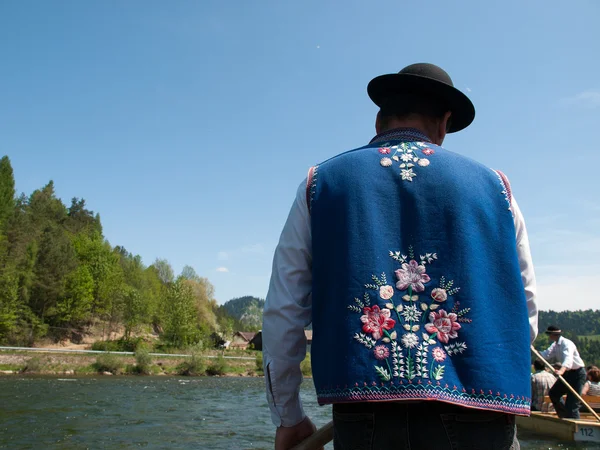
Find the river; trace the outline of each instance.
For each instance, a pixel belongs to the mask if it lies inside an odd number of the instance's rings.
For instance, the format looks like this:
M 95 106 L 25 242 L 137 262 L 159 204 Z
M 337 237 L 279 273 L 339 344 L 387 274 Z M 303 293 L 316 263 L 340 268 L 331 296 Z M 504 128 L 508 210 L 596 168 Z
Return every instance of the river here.
M 86 377 L 64 378 L 34 376 L 0 376 L 0 449 L 171 449 L 269 449 L 273 447 L 274 428 L 271 423 L 263 390 L 263 380 L 258 378 L 234 378 L 118 377 Z M 311 381 L 307 380 L 303 385 L 302 394 L 306 411 L 319 427 L 331 419 L 331 407 L 317 407 Z M 521 446 L 525 449 L 570 449 L 600 448 L 581 445 L 565 444 L 541 440 L 533 436 L 521 436 Z

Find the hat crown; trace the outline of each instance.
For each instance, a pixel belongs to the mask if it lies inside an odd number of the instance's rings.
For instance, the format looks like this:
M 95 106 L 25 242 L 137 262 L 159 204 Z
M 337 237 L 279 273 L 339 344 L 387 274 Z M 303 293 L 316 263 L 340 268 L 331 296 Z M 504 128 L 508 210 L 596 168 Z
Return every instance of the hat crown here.
M 443 83 L 453 87 L 454 85 L 451 78 L 447 72 L 440 67 L 430 63 L 415 63 L 407 66 L 398 72 L 401 75 L 410 75 L 424 77 L 432 79 Z

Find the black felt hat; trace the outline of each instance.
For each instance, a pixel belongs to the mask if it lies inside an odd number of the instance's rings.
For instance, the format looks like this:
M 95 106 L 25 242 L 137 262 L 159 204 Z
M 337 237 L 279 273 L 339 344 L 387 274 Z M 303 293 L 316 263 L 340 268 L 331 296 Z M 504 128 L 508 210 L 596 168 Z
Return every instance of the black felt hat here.
M 422 94 L 439 102 L 452 113 L 449 133 L 460 131 L 470 125 L 475 116 L 475 109 L 468 97 L 459 90 L 455 88 L 449 75 L 442 69 L 435 65 L 427 63 L 417 63 L 406 67 L 396 74 L 388 74 L 379 76 L 370 81 L 367 88 L 368 95 L 375 104 L 380 107 L 390 98 L 396 98 L 401 101 L 403 94 L 417 95 Z
M 562 332 L 559 327 L 553 325 L 549 325 L 551 326 L 548 326 L 546 331 L 544 332 L 547 334 L 561 334 Z

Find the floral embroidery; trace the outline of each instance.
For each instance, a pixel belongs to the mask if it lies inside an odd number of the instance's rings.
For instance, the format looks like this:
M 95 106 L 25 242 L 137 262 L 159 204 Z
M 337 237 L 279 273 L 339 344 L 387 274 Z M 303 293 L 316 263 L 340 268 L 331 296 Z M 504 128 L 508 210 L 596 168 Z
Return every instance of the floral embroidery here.
M 433 349 L 432 354 L 433 357 L 436 362 L 443 362 L 446 358 L 446 352 L 442 349 L 439 347 L 437 347 Z
M 412 178 L 416 177 L 416 174 L 414 173 L 412 168 L 408 169 L 402 169 L 401 172 L 401 176 L 402 180 L 406 180 L 412 182 Z
M 412 182 L 417 175 L 414 169 L 416 165 L 423 168 L 429 166 L 431 162 L 429 159 L 419 157 L 416 152 L 420 148 L 422 153 L 427 156 L 431 156 L 436 152 L 428 147 L 422 142 L 403 142 L 399 144 L 389 147 L 383 147 L 379 148 L 379 153 L 384 154 L 390 154 L 392 150 L 394 151 L 391 158 L 382 158 L 380 164 L 384 167 L 389 167 L 393 164 L 392 160 L 399 163 L 400 173 L 402 180 Z
M 448 297 L 447 292 L 445 289 L 440 288 L 436 288 L 432 290 L 431 295 L 431 296 L 435 301 L 440 302 L 444 302 L 446 301 Z
M 372 307 L 364 307 L 364 315 L 360 317 L 363 324 L 362 330 L 366 333 L 371 333 L 374 339 L 380 339 L 384 330 L 389 330 L 393 328 L 396 321 L 390 318 L 391 313 L 389 309 L 381 309 L 376 305 Z
M 388 167 L 392 165 L 392 161 L 390 158 L 386 157 L 385 157 L 380 160 L 380 162 L 381 166 L 386 167 Z
M 379 345 L 375 347 L 374 352 L 376 359 L 381 360 L 383 360 L 389 357 L 389 352 L 388 348 L 384 345 Z
M 439 385 L 446 371 L 445 361 L 449 358 L 459 357 L 468 350 L 466 342 L 450 341 L 457 339 L 462 326 L 472 322 L 467 316 L 471 308 L 461 308 L 459 300 L 452 302 L 451 297 L 459 293 L 460 288 L 454 286 L 454 280 L 447 281 L 446 277 L 441 276 L 436 286 L 428 286 L 432 281 L 426 266 L 439 260 L 437 253 L 415 254 L 413 247 L 409 245 L 408 252 L 390 251 L 389 256 L 401 266 L 393 272 L 397 279 L 395 286 L 388 284 L 388 279 L 385 272 L 371 276 L 371 282 L 364 285 L 365 289 L 375 291 L 378 295 L 372 298 L 366 291 L 362 298 L 355 298 L 354 303 L 348 306 L 349 311 L 360 313 L 361 332 L 354 334 L 353 339 L 368 349 L 376 363 L 373 367 L 383 386 L 387 383 L 406 380 L 410 383 L 420 384 L 433 381 Z M 450 302 L 451 310 L 439 307 Z M 402 300 L 409 302 L 403 305 Z M 420 298 L 420 292 L 425 294 Z
M 454 312 L 449 314 L 443 309 L 438 312 L 430 312 L 429 317 L 430 323 L 425 325 L 425 329 L 432 334 L 437 333 L 437 337 L 441 342 L 448 343 L 449 339 L 453 339 L 459 336 L 457 332 L 462 326 L 457 322 L 457 316 Z
M 407 348 L 413 348 L 418 344 L 419 340 L 418 336 L 416 334 L 412 333 L 408 333 L 402 336 L 402 344 Z
M 402 268 L 395 271 L 398 281 L 395 286 L 399 290 L 405 290 L 410 286 L 414 292 L 423 292 L 425 288 L 424 283 L 430 282 L 430 277 L 424 272 L 426 271 L 425 266 L 418 264 L 415 260 L 411 260 L 408 264 L 406 263 L 402 264 Z
M 405 307 L 404 310 L 401 315 L 403 316 L 405 321 L 419 321 L 422 314 L 422 312 L 418 310 L 416 306 L 415 305 L 412 305 Z
M 394 289 L 392 286 L 388 285 L 383 285 L 385 286 L 381 286 L 379 290 L 379 294 L 382 299 L 387 300 L 391 298 L 394 294 Z

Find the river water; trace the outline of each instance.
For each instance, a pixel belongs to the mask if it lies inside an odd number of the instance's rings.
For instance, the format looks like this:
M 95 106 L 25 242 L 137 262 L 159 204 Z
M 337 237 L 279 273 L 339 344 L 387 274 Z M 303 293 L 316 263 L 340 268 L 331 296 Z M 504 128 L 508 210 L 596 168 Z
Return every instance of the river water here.
M 8 376 L 0 378 L 0 449 L 266 449 L 273 448 L 274 428 L 270 419 L 263 389 L 263 380 L 258 378 L 229 378 L 121 377 L 82 377 L 72 378 Z M 311 381 L 303 383 L 302 396 L 307 413 L 320 428 L 331 419 L 331 407 L 318 407 Z M 571 449 L 600 448 L 547 441 L 531 436 L 520 436 L 523 449 Z

